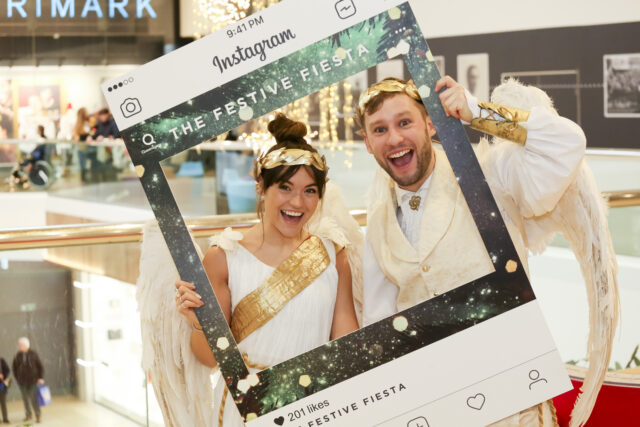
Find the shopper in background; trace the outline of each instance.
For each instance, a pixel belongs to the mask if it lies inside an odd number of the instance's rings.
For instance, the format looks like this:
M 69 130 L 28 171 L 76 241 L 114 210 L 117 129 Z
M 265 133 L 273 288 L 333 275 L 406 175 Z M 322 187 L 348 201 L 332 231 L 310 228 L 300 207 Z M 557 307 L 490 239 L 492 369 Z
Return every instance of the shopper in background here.
M 9 379 L 10 371 L 9 367 L 4 358 L 0 357 L 0 407 L 1 405 L 3 423 L 9 424 L 7 409 L 6 404 L 6 397 L 8 389 L 9 383 Z
M 43 376 L 44 372 L 43 366 L 37 353 L 30 349 L 30 340 L 24 336 L 18 339 L 18 352 L 14 358 L 12 366 L 15 378 L 19 386 L 22 395 L 26 416 L 24 422 L 32 419 L 32 405 L 38 424 L 41 420 L 41 413 L 37 395 L 38 391 L 37 384 L 44 384 Z
M 96 178 L 100 182 L 112 180 L 117 180 L 117 173 L 113 166 L 113 153 L 111 144 L 107 145 L 97 145 L 96 163 L 92 165 L 92 176 Z M 94 141 L 101 142 L 107 140 L 112 140 L 120 137 L 119 131 L 112 117 L 108 108 L 103 108 L 96 113 L 97 123 L 92 137 Z
M 29 164 L 34 165 L 37 161 L 41 160 L 45 160 L 46 154 L 46 144 L 41 143 L 36 146 L 36 148 L 31 152 L 30 156 L 26 157 L 19 165 L 23 167 L 29 165 Z M 45 142 L 47 138 L 45 134 L 45 129 L 43 125 L 38 125 L 37 130 L 38 142 Z
M 113 118 L 112 117 L 108 108 L 104 108 L 99 110 L 97 114 L 97 121 L 96 130 L 93 136 L 93 140 L 100 141 L 106 138 L 110 139 L 119 138 L 120 136 L 119 131 Z
M 91 129 L 90 126 L 90 117 L 85 107 L 78 109 L 76 122 L 74 127 L 73 138 L 74 142 L 84 142 L 90 134 Z
M 74 127 L 73 140 L 78 143 L 83 143 L 87 141 L 87 139 L 90 135 L 91 130 L 90 123 L 90 118 L 86 108 L 83 107 L 78 110 L 77 115 L 76 123 Z M 80 144 L 78 148 L 78 158 L 81 171 L 81 178 L 82 182 L 87 182 L 87 158 L 95 157 L 95 147 L 88 147 L 84 144 Z

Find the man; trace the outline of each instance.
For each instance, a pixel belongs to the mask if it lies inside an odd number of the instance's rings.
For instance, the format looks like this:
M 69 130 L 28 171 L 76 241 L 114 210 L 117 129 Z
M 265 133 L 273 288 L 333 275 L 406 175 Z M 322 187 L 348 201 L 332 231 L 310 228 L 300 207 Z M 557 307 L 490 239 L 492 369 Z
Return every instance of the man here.
M 87 146 L 86 157 L 91 161 L 91 180 L 100 182 L 116 180 L 116 172 L 113 167 L 112 147 L 104 146 Z M 97 123 L 94 132 L 89 140 L 99 142 L 121 137 L 115 122 L 111 116 L 109 109 L 103 108 L 97 112 Z
M 13 360 L 12 366 L 15 378 L 19 386 L 23 400 L 26 415 L 24 421 L 32 420 L 32 405 L 36 416 L 36 422 L 41 423 L 41 412 L 37 397 L 38 389 L 37 384 L 44 384 L 43 376 L 44 372 L 42 364 L 37 353 L 30 349 L 30 340 L 24 336 L 18 339 L 18 351 Z
M 98 124 L 97 122 L 96 130 L 92 138 L 97 141 L 101 141 L 104 139 L 112 139 L 120 137 L 119 131 L 117 127 L 115 122 L 111 116 L 109 109 L 105 108 L 99 110 L 97 114 Z
M 492 272 L 493 266 L 444 152 L 432 148 L 432 138 L 436 132 L 414 85 L 400 80 L 386 79 L 372 86 L 361 96 L 356 115 L 368 150 L 386 174 L 378 171 L 374 184 L 376 197 L 369 202 L 367 235 L 363 263 L 364 294 L 363 319 L 365 324 L 370 324 Z M 447 76 L 436 82 L 436 92 L 446 88 L 439 97 L 447 115 L 460 119 L 495 135 L 518 140 L 524 147 L 503 153 L 501 158 L 481 163 L 498 201 L 508 229 L 521 258 L 526 265 L 525 237 L 516 225 L 525 218 L 542 215 L 552 210 L 575 176 L 585 150 L 585 138 L 581 129 L 574 123 L 543 108 L 533 108 L 531 112 L 500 107 L 482 104 L 451 77 Z M 553 425 L 553 405 L 549 401 L 501 421 L 500 426 L 522 426 Z M 500 119 L 512 119 L 513 123 L 498 127 L 485 117 L 497 117 L 496 110 L 506 112 Z M 462 258 L 466 259 L 464 263 L 451 262 Z
M 10 370 L 9 367 L 4 358 L 0 357 L 0 404 L 2 412 L 3 423 L 9 424 L 6 402 L 6 396 L 8 391 Z

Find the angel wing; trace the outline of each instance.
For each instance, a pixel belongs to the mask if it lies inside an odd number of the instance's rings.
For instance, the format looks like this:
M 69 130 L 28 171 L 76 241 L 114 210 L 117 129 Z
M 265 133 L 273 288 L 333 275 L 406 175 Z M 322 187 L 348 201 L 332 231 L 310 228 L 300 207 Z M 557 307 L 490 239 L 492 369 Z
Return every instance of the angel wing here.
M 587 349 L 587 357 L 589 364 L 579 396 L 572 411 L 570 427 L 585 425 L 593 409 L 596 399 L 605 377 L 609 365 L 615 332 L 619 316 L 619 301 L 617 277 L 618 267 L 607 221 L 606 206 L 597 187 L 591 170 L 583 159 L 577 178 L 561 199 L 546 225 L 551 229 L 551 224 L 558 227 L 569 243 L 580 264 L 582 274 L 585 281 L 589 305 L 589 317 L 590 325 Z
M 570 427 L 584 425 L 589 418 L 609 365 L 615 332 L 619 315 L 619 302 L 617 278 L 618 267 L 607 221 L 607 206 L 601 195 L 589 166 L 582 160 L 575 178 L 564 193 L 552 211 L 544 215 L 523 220 L 520 226 L 526 247 L 534 253 L 542 253 L 557 231 L 561 232 L 568 241 L 580 265 L 588 296 L 590 329 L 587 347 L 588 368 L 581 391 L 571 415 Z M 545 107 L 554 111 L 551 99 L 542 91 L 536 88 L 524 86 L 514 80 L 510 80 L 498 87 L 492 95 L 492 102 L 529 109 L 535 106 Z M 477 151 L 480 160 L 490 158 L 492 150 L 522 150 L 521 146 L 495 137 L 490 145 L 487 140 L 481 141 Z M 517 213 L 509 214 L 509 202 L 502 204 L 510 218 L 518 217 Z M 491 177 L 487 173 L 487 179 L 491 184 Z
M 362 256 L 364 248 L 364 236 L 357 222 L 351 215 L 343 200 L 339 187 L 328 181 L 321 203 L 307 225 L 307 230 L 311 233 L 331 240 L 344 248 L 351 268 L 353 295 L 359 324 L 362 324 L 363 283 L 362 278 Z
M 178 313 L 175 303 L 175 282 L 179 277 L 178 273 L 157 223 L 153 221 L 145 227 L 141 246 L 140 273 L 137 283 L 137 300 L 140 313 L 143 345 L 143 368 L 150 377 L 166 426 L 213 426 L 217 418 L 214 411 L 214 386 L 212 375 L 215 371 L 203 365 L 197 361 L 190 347 L 191 325 Z

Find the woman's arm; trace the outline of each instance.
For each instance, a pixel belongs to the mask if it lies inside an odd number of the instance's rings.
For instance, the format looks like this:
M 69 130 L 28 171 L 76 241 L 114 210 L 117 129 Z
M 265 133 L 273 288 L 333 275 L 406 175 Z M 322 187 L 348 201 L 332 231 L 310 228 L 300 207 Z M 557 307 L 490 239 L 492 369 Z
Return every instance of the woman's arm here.
M 357 321 L 353 300 L 352 289 L 352 280 L 351 271 L 346 253 L 342 249 L 336 256 L 336 266 L 338 273 L 338 288 L 331 332 L 331 339 L 335 339 L 354 331 L 359 328 Z
M 190 283 L 182 281 L 176 281 L 176 287 L 183 296 L 181 301 L 177 301 L 179 312 L 186 317 L 193 327 L 190 342 L 192 351 L 198 360 L 203 364 L 209 367 L 215 367 L 217 363 L 209 346 L 205 336 L 195 314 L 194 309 L 203 306 L 204 304 L 199 295 L 195 291 L 195 286 Z M 226 260 L 226 256 L 223 250 L 217 247 L 212 247 L 207 252 L 203 260 L 203 265 L 213 289 L 227 322 L 230 323 L 231 313 L 231 297 L 228 285 L 228 270 Z

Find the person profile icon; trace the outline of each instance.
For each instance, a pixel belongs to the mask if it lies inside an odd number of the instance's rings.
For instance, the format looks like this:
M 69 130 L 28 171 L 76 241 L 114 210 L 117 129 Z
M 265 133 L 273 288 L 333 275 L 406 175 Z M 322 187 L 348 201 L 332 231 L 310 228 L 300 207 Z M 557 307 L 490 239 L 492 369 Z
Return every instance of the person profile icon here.
M 548 381 L 544 378 L 540 378 L 540 372 L 534 369 L 529 372 L 529 377 L 532 381 L 529 385 L 529 390 L 532 390 L 533 385 L 540 382 L 548 383 Z

